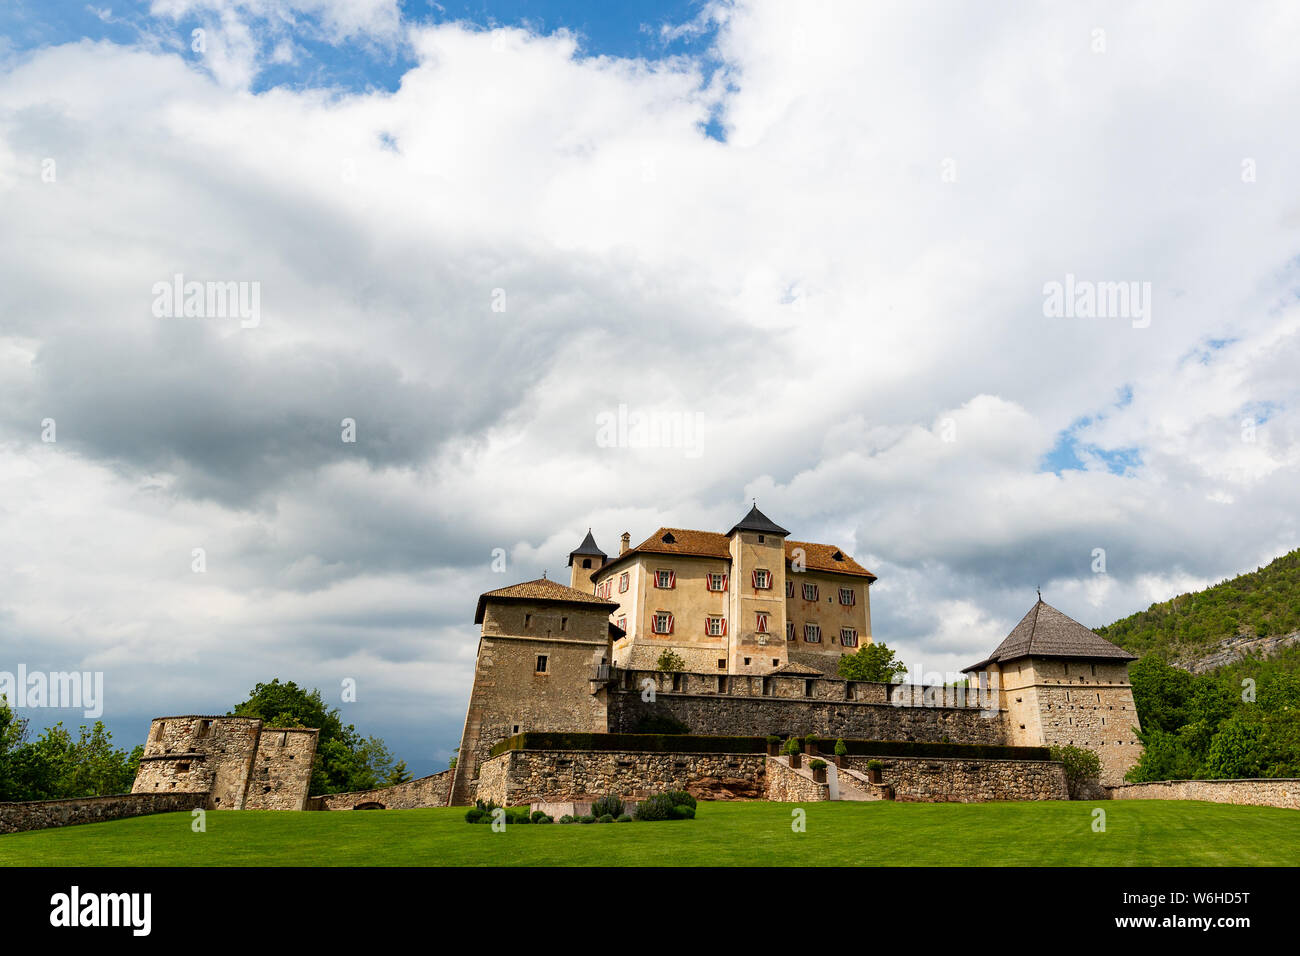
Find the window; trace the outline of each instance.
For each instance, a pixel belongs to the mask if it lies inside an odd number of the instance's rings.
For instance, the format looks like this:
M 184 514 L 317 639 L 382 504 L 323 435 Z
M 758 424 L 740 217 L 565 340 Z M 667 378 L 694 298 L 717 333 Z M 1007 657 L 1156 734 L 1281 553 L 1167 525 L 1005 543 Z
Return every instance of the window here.
M 792 599 L 794 596 L 795 587 L 793 579 L 787 579 L 786 584 L 786 595 L 787 599 Z
M 525 614 L 524 626 L 526 628 L 531 626 L 531 614 Z
M 611 594 L 611 589 L 612 581 L 607 579 L 598 585 L 596 591 L 596 596 L 605 599 L 609 599 Z
M 674 622 L 672 613 L 665 611 L 656 611 L 653 616 L 653 632 L 657 634 L 669 634 L 673 633 L 673 626 Z
M 548 655 L 538 655 L 536 659 L 536 666 L 535 671 L 539 674 L 547 673 Z
M 561 632 L 567 630 L 567 617 L 561 617 L 560 628 Z
M 726 669 L 726 659 L 718 659 L 717 666 L 721 669 Z
M 675 588 L 675 572 L 671 570 L 657 570 L 655 573 L 655 586 L 659 589 L 671 589 Z
M 726 623 L 725 618 L 718 616 L 707 616 L 705 624 L 705 630 L 707 635 L 717 637 L 726 635 Z
M 771 571 L 764 569 L 753 569 L 752 576 L 753 588 L 761 590 L 770 589 L 772 585 L 772 580 Z
M 804 600 L 815 601 L 819 600 L 819 592 L 818 585 L 814 584 L 804 583 L 802 587 L 802 591 Z
M 629 588 L 629 572 L 624 572 L 620 575 L 619 584 L 619 593 L 625 593 Z
M 727 586 L 727 575 L 723 573 L 710 573 L 707 577 L 707 584 L 708 590 L 716 592 L 725 591 Z
M 190 762 L 178 762 L 178 772 L 185 773 L 189 772 L 190 766 Z
M 850 587 L 841 587 L 839 590 L 839 603 L 844 606 L 853 606 L 856 602 L 856 595 L 854 589 Z
M 820 626 L 816 624 L 805 624 L 804 629 L 804 637 L 806 642 L 811 643 L 820 643 L 821 639 L 821 635 Z
M 840 632 L 840 637 L 842 646 L 847 647 L 858 647 L 858 639 L 857 630 L 850 628 L 842 628 Z
M 768 624 L 769 614 L 762 612 L 758 612 L 756 615 L 756 629 L 758 633 L 768 633 Z
M 591 569 L 591 558 L 584 558 L 581 566 L 585 569 Z
M 204 737 L 208 735 L 211 729 L 212 721 L 210 720 L 200 720 L 197 737 Z
M 627 620 L 626 615 L 623 615 L 618 618 L 617 622 L 617 626 L 622 630 L 626 632 L 627 628 Z
M 764 535 L 760 534 L 761 535 L 758 535 L 757 539 L 760 544 L 764 543 L 765 539 Z
M 786 628 L 786 639 L 791 641 L 795 640 L 795 624 L 791 621 L 787 621 Z

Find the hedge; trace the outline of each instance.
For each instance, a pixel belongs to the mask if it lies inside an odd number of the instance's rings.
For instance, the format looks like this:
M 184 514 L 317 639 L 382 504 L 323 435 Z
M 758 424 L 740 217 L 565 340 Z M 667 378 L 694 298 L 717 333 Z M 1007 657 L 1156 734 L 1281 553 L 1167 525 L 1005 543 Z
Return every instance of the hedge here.
M 767 748 L 766 737 L 690 735 L 570 733 L 556 732 L 525 732 L 500 741 L 489 751 L 492 757 L 514 750 L 611 751 L 674 753 L 711 753 L 764 754 Z M 874 741 L 843 738 L 849 756 L 863 756 L 989 759 L 1043 761 L 1051 760 L 1049 748 L 1035 747 L 902 741 Z M 835 738 L 821 738 L 829 743 Z

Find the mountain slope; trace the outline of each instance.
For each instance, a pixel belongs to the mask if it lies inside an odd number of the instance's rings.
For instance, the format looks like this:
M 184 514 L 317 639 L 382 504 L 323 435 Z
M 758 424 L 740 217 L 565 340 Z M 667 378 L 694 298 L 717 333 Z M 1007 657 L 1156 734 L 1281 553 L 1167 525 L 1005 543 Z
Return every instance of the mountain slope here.
M 1098 629 L 1096 633 L 1138 655 L 1152 654 L 1190 669 L 1200 670 L 1228 663 L 1251 652 L 1266 656 L 1300 639 L 1300 548 L 1274 560 L 1267 566 L 1220 583 L 1202 591 L 1181 595 Z

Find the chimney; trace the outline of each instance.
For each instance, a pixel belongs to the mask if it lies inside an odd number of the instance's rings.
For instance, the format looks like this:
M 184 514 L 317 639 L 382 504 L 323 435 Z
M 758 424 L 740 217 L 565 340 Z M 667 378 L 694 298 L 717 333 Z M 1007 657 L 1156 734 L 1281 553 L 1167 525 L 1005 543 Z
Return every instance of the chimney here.
M 630 533 L 626 531 L 622 533 L 620 541 L 620 555 L 626 553 L 630 548 Z

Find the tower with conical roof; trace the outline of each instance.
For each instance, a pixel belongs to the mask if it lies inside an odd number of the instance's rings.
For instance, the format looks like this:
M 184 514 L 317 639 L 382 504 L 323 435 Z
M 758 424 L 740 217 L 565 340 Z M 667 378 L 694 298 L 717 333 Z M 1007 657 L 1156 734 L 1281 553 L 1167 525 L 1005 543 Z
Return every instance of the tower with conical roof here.
M 608 556 L 596 545 L 590 527 L 580 546 L 569 554 L 568 561 L 571 571 L 570 587 L 590 593 L 593 591 L 592 576 L 595 571 L 604 566 Z
M 765 674 L 789 662 L 786 634 L 786 568 L 784 540 L 790 533 L 762 513 L 754 502 L 750 511 L 726 533 L 735 583 L 730 592 L 730 618 L 734 623 L 728 643 L 728 672 L 732 674 Z
M 1007 744 L 1034 746 L 1075 746 L 1095 751 L 1101 760 L 1103 785 L 1122 784 L 1124 775 L 1139 759 L 1143 748 L 1137 736 L 1139 722 L 1126 666 L 1135 657 L 1043 601 L 1041 597 L 986 660 L 964 669 L 984 688 L 996 688 L 1007 722 Z

